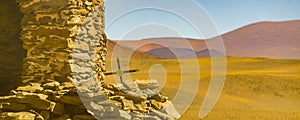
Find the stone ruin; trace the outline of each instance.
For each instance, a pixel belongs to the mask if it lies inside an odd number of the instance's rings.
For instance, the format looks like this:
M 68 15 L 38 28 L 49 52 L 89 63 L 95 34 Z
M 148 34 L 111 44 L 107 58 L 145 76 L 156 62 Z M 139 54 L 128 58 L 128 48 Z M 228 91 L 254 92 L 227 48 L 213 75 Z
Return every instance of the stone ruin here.
M 20 32 L 16 32 L 10 36 L 20 35 L 19 38 L 12 37 L 16 43 L 23 45 L 17 50 L 11 50 L 16 53 L 20 53 L 19 57 L 12 59 L 18 61 L 18 65 L 23 68 L 22 74 L 13 74 L 10 76 L 19 76 L 20 80 L 17 78 L 6 76 L 4 72 L 0 74 L 0 83 L 5 87 L 6 83 L 9 87 L 2 90 L 9 92 L 0 97 L 0 119 L 9 120 L 90 120 L 96 119 L 113 120 L 158 120 L 165 119 L 169 120 L 178 119 L 180 116 L 175 109 L 169 100 L 158 92 L 154 90 L 156 82 L 152 80 L 150 82 L 138 80 L 134 81 L 128 80 L 121 84 L 120 83 L 111 85 L 105 84 L 104 80 L 106 49 L 107 40 L 104 31 L 104 5 L 103 0 L 18 0 L 11 2 L 1 2 L 13 5 L 20 11 L 13 14 L 14 15 L 18 14 L 19 20 L 12 21 Z M 19 70 L 19 66 L 13 67 L 12 70 Z M 11 51 L 4 51 L 3 53 L 11 54 Z M 7 54 L 1 54 L 1 60 Z M 8 78 L 17 80 L 4 81 Z M 7 43 L 10 45 L 15 43 Z M 11 64 L 10 60 L 6 60 Z M 1 64 L 0 66 L 6 66 Z

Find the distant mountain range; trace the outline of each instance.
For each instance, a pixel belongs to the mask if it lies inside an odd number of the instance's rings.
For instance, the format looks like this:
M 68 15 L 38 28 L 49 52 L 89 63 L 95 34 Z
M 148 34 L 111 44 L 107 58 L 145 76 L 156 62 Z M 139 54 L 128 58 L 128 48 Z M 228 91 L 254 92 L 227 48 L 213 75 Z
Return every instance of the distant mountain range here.
M 192 49 L 180 48 L 169 48 L 163 47 L 165 48 L 158 48 L 150 50 L 144 53 L 161 58 L 204 58 L 211 57 L 210 53 L 211 54 L 215 54 L 215 56 L 221 56 L 221 53 L 219 51 L 211 49 L 210 50 L 208 49 L 197 51 L 193 51 Z
M 295 21 L 279 22 L 262 22 L 253 24 L 246 26 L 225 34 L 221 35 L 224 43 L 226 54 L 228 56 L 252 57 L 275 58 L 300 59 L 300 19 Z M 220 55 L 222 52 L 216 49 L 207 47 L 206 41 L 213 41 L 215 38 L 208 39 L 206 40 L 186 38 L 148 38 L 150 39 L 136 40 L 126 40 L 116 41 L 118 45 L 136 50 L 147 54 L 153 56 L 161 58 L 195 58 L 210 57 L 210 54 Z
M 107 58 L 114 58 L 118 57 L 123 58 L 136 58 L 140 59 L 147 58 L 157 58 L 154 56 L 152 56 L 139 51 L 134 50 L 130 48 L 118 45 L 115 41 L 108 40 L 107 47 Z

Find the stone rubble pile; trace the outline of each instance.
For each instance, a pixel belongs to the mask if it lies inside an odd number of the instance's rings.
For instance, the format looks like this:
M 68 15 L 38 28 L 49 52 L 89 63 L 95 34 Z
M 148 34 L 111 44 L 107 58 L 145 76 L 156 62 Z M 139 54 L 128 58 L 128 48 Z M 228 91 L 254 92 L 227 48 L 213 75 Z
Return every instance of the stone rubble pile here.
M 103 87 L 96 87 L 95 83 L 91 82 L 82 82 L 76 87 L 70 82 L 66 82 L 60 83 L 56 81 L 49 80 L 43 83 L 31 83 L 21 86 L 14 90 L 12 90 L 9 96 L 4 96 L 0 97 L 0 119 L 31 120 L 94 120 L 95 118 L 107 120 L 162 120 L 169 120 L 178 119 L 180 116 L 167 98 L 149 88 L 141 89 L 138 86 L 135 82 L 128 80 L 122 84 L 107 85 L 103 85 Z
M 61 83 L 54 81 L 49 81 L 44 83 L 30 83 L 26 85 L 18 87 L 17 89 L 11 91 L 10 95 L 6 96 L 0 97 L 0 119 L 8 120 L 12 119 L 23 120 L 63 120 L 70 119 L 79 120 L 90 119 L 94 119 L 94 117 L 88 113 L 77 94 L 77 92 L 75 88 L 71 82 L 67 82 Z
M 129 113 L 144 114 L 142 115 L 146 114 L 151 115 L 147 117 L 153 117 L 153 120 L 156 116 L 160 119 L 178 119 L 180 116 L 172 105 L 170 101 L 168 101 L 168 97 L 163 96 L 158 92 L 154 90 L 157 86 L 151 86 L 152 85 L 157 85 L 157 81 L 153 80 L 147 81 L 135 80 L 137 81 L 126 80 L 121 84 L 105 85 L 103 86 L 104 90 L 104 92 L 108 97 L 110 102 L 114 103 L 115 105 Z M 145 87 L 149 84 L 150 86 Z

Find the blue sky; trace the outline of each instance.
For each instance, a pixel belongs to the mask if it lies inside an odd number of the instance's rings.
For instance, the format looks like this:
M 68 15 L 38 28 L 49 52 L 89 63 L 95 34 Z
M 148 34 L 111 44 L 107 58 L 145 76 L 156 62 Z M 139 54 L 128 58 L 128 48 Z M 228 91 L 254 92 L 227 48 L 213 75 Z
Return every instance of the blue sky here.
M 208 38 L 234 30 L 243 26 L 262 21 L 277 21 L 300 20 L 300 0 L 194 0 L 128 0 L 105 0 L 106 14 L 106 33 L 110 39 L 118 40 L 123 39 L 139 39 L 155 37 L 177 37 L 200 38 Z

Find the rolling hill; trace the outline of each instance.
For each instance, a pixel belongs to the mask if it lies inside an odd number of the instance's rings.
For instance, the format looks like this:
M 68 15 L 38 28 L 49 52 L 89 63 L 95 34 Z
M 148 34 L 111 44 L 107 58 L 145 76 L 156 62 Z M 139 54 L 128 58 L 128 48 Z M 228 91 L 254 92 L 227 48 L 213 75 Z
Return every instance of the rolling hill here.
M 193 51 L 192 49 L 182 48 L 169 48 L 163 47 L 165 48 L 158 48 L 150 50 L 144 53 L 148 53 L 146 54 L 154 56 L 161 58 L 173 59 L 178 58 L 207 58 L 211 57 L 211 54 L 214 54 L 214 56 L 219 56 L 223 55 L 218 51 L 213 49 L 206 49 L 198 51 Z
M 121 46 L 117 44 L 116 43 L 116 42 L 109 40 L 108 39 L 107 46 L 107 58 L 113 58 L 117 57 L 124 58 L 135 58 L 139 59 L 150 58 L 156 58 L 152 56 L 138 51 L 133 50 L 133 49 Z
M 300 21 L 276 22 L 263 22 L 250 25 L 236 30 L 226 34 L 221 37 L 223 37 L 226 49 L 226 53 L 230 56 L 235 56 L 256 57 L 279 58 L 300 59 L 300 51 L 299 47 L 300 43 Z
M 221 35 L 224 43 L 227 56 L 252 57 L 277 58 L 296 59 L 300 59 L 300 51 L 299 47 L 300 43 L 300 19 L 295 21 L 279 22 L 262 22 L 249 25 L 246 26 L 225 34 Z M 126 40 L 118 41 L 118 45 L 136 49 L 141 52 L 144 52 L 157 57 L 165 56 L 169 56 L 170 52 L 168 48 L 175 49 L 177 51 L 181 50 L 176 54 L 179 56 L 187 56 L 183 54 L 189 54 L 191 53 L 182 51 L 202 51 L 208 49 L 205 40 L 198 39 L 184 38 L 173 38 L 152 38 L 140 40 Z M 215 37 L 210 39 L 207 39 L 207 41 L 214 41 Z M 208 56 L 206 55 L 199 55 L 202 56 Z M 180 53 L 183 55 L 178 55 Z
M 150 55 L 156 56 L 160 58 L 185 58 L 187 57 L 186 54 L 191 54 L 191 55 L 196 52 L 194 52 L 194 51 L 190 49 L 180 48 L 170 48 L 162 47 L 164 48 L 159 48 L 153 49 L 149 51 L 145 52 L 146 53 Z M 174 54 L 175 53 L 177 54 Z

